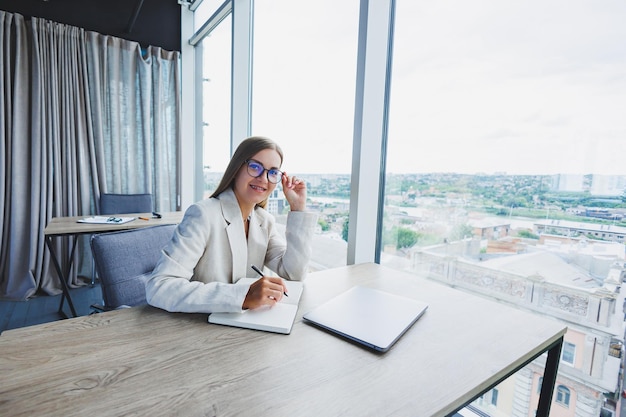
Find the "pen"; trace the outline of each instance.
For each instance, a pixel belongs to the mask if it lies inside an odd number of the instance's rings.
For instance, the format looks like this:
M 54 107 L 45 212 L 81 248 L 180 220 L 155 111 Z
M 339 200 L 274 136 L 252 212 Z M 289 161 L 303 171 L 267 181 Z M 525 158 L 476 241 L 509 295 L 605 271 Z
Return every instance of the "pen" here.
M 150 219 L 143 217 L 137 217 L 142 220 L 146 220 L 146 221 Z
M 250 267 L 262 277 L 264 276 L 263 272 L 260 270 L 254 265 L 253 265 Z M 288 294 L 285 292 L 283 292 L 284 295 L 288 297 Z

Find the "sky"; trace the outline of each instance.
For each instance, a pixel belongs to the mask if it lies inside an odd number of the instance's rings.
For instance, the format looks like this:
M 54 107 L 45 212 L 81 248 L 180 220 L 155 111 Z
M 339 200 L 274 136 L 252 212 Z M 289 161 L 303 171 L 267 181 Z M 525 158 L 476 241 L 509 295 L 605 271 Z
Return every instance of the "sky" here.
M 520 1 L 482 0 L 397 1 L 396 10 L 387 168 L 394 173 L 441 172 L 533 174 L 586 173 L 625 175 L 626 103 L 626 2 L 619 0 L 534 0 Z M 285 170 L 304 173 L 349 173 L 351 169 L 359 0 L 305 2 L 289 0 L 256 0 L 255 9 L 253 133 L 277 139 L 285 152 Z

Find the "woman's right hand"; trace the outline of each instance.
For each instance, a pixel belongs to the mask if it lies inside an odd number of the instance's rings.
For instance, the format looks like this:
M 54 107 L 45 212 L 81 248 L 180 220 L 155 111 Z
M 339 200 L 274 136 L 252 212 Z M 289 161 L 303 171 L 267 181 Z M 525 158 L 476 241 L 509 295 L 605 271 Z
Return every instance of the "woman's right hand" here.
M 282 299 L 283 295 L 287 290 L 285 285 L 280 277 L 271 277 L 263 276 L 252 284 L 251 284 L 242 306 L 243 310 L 250 309 L 255 309 L 264 306 L 272 307 L 279 301 Z

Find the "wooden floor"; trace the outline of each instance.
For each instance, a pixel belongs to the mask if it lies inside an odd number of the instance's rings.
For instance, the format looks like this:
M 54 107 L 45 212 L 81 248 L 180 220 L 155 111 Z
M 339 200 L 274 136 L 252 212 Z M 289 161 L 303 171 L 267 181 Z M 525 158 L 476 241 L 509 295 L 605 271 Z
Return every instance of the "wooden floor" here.
M 64 318 L 58 312 L 61 299 L 61 295 L 54 296 L 42 295 L 38 295 L 26 301 L 10 301 L 0 299 L 0 333 L 5 330 L 49 322 L 62 319 Z M 86 315 L 95 310 L 89 307 L 93 304 L 103 304 L 102 297 L 101 286 L 97 282 L 95 286 L 87 285 L 79 288 L 71 289 L 70 292 L 74 306 L 78 315 Z M 70 310 L 66 300 L 63 310 L 69 316 Z

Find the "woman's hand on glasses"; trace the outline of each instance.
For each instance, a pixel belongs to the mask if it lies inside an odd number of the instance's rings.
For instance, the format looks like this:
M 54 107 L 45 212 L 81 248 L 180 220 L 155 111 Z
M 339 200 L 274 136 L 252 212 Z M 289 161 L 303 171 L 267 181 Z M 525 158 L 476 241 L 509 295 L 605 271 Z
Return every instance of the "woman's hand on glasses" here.
M 307 196 L 306 183 L 302 180 L 294 176 L 290 176 L 286 173 L 283 173 L 282 178 L 282 185 L 283 191 L 292 211 L 302 211 L 306 210 L 306 200 Z

